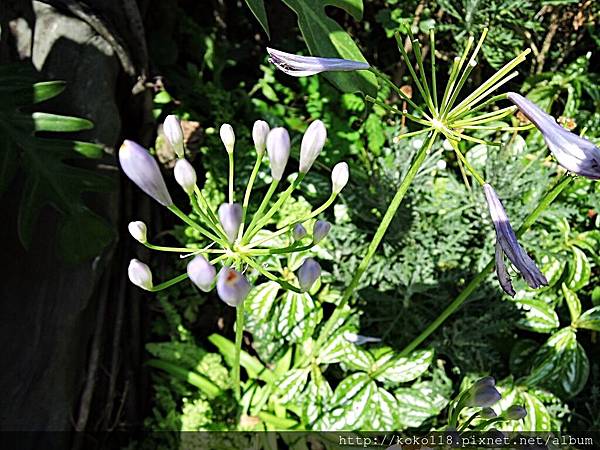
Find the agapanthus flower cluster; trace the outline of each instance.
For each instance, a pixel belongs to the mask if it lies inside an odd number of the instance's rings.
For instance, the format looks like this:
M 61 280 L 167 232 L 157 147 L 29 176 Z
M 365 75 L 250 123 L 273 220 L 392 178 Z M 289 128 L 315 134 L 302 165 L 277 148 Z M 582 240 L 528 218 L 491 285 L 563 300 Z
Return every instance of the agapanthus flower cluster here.
M 434 30 L 430 30 L 429 39 L 431 60 L 429 78 L 422 55 L 421 44 L 408 29 L 408 35 L 414 52 L 418 74 L 404 47 L 404 39 L 397 33 L 396 38 L 400 52 L 425 105 L 421 107 L 411 97 L 368 63 L 335 58 L 309 57 L 293 55 L 268 48 L 269 59 L 278 69 L 292 76 L 306 76 L 327 71 L 369 70 L 383 83 L 387 84 L 413 110 L 400 109 L 368 96 L 367 100 L 372 101 L 390 112 L 404 117 L 417 126 L 417 130 L 400 135 L 399 139 L 427 134 L 417 158 L 424 158 L 438 136 L 446 138 L 444 144 L 455 152 L 461 171 L 470 173 L 482 187 L 496 234 L 496 273 L 502 289 L 511 296 L 516 295 L 504 259 L 505 255 L 531 288 L 538 288 L 547 284 L 547 280 L 533 260 L 520 245 L 501 202 L 492 186 L 474 169 L 460 149 L 459 142 L 463 141 L 492 145 L 501 145 L 470 135 L 475 130 L 500 130 L 517 131 L 531 126 L 522 126 L 497 125 L 498 120 L 511 116 L 518 108 L 542 134 L 547 145 L 559 164 L 572 173 L 592 179 L 600 179 L 600 149 L 591 142 L 562 127 L 555 119 L 529 100 L 514 92 L 491 95 L 518 74 L 513 69 L 525 59 L 530 50 L 523 51 L 458 102 L 462 90 L 472 71 L 477 65 L 477 57 L 487 34 L 486 28 L 472 51 L 475 40 L 470 37 L 461 56 L 454 58 L 445 87 L 438 92 L 436 70 Z M 515 105 L 484 112 L 485 108 L 505 99 L 512 101 Z
M 331 205 L 349 180 L 349 168 L 345 162 L 338 163 L 331 171 L 332 191 L 326 202 L 297 221 L 273 230 L 266 229 L 271 219 L 299 186 L 324 147 L 327 136 L 325 125 L 319 120 L 312 121 L 302 138 L 298 171 L 288 188 L 271 204 L 271 200 L 284 177 L 290 156 L 291 140 L 287 130 L 280 127 L 271 129 L 266 122 L 259 120 L 254 123 L 252 137 L 256 154 L 256 161 L 241 200 L 236 200 L 234 185 L 234 159 L 236 139 L 233 127 L 227 123 L 220 126 L 220 136 L 229 159 L 229 178 L 228 201 L 213 210 L 197 184 L 197 175 L 193 166 L 185 157 L 185 146 L 180 121 L 170 114 L 165 120 L 163 128 L 167 143 L 171 146 L 178 158 L 174 168 L 174 178 L 189 198 L 194 218 L 185 213 L 174 204 L 156 160 L 147 150 L 134 142 L 126 140 L 118 152 L 123 171 L 144 192 L 172 212 L 210 243 L 201 249 L 190 247 L 164 247 L 148 242 L 147 225 L 140 221 L 130 222 L 128 229 L 132 237 L 150 249 L 180 253 L 182 257 L 189 258 L 186 273 L 158 285 L 154 285 L 151 269 L 143 262 L 133 259 L 129 265 L 128 274 L 132 283 L 147 291 L 158 291 L 188 278 L 200 291 L 207 292 L 215 289 L 220 299 L 228 305 L 235 307 L 241 304 L 251 290 L 251 285 L 245 274 L 247 269 L 255 270 L 270 280 L 278 282 L 286 289 L 300 293 L 310 290 L 321 275 L 321 266 L 311 257 L 306 258 L 296 272 L 295 280 L 281 279 L 265 267 L 259 260 L 270 255 L 282 255 L 310 250 L 327 236 L 332 225 L 323 220 L 314 220 Z M 264 155 L 268 155 L 272 181 L 267 192 L 261 199 L 255 213 L 249 218 L 250 200 L 254 182 L 262 165 Z M 287 238 L 287 244 L 276 249 L 271 243 L 281 241 L 280 237 Z M 304 226 L 310 223 L 312 227 L 310 234 Z

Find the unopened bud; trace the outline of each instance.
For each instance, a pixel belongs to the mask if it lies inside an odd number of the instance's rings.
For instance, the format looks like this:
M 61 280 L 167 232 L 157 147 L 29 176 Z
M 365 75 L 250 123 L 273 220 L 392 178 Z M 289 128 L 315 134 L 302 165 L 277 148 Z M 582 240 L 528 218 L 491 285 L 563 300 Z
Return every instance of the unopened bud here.
M 307 173 L 320 153 L 325 143 L 327 136 L 327 132 L 323 122 L 319 120 L 314 120 L 310 125 L 305 132 L 301 144 L 299 170 L 302 173 Z
M 329 232 L 331 228 L 331 225 L 328 221 L 319 220 L 314 223 L 313 229 L 313 243 L 316 244 L 323 240 L 322 239 L 326 237 Z
M 128 269 L 128 276 L 131 282 L 135 285 L 145 290 L 151 290 L 153 286 L 152 275 L 150 268 L 147 265 L 136 259 L 131 259 Z
M 236 203 L 224 203 L 219 208 L 218 212 L 220 221 L 224 231 L 227 236 L 230 243 L 233 243 L 236 239 L 241 223 L 243 210 L 241 205 Z
M 340 162 L 334 166 L 331 176 L 332 184 L 332 192 L 337 194 L 345 187 L 349 179 L 349 170 L 347 162 Z
M 258 154 L 260 155 L 264 153 L 266 146 L 267 137 L 269 133 L 270 128 L 267 122 L 260 120 L 256 120 L 253 126 L 252 135 L 255 148 Z
M 311 258 L 307 258 L 300 267 L 297 272 L 297 277 L 300 287 L 305 292 L 309 290 L 315 282 L 321 275 L 321 268 L 318 262 Z
M 504 415 L 507 419 L 512 420 L 520 420 L 527 416 L 527 412 L 523 406 L 517 405 L 512 405 L 505 411 Z
M 205 292 L 209 292 L 216 275 L 216 269 L 201 255 L 197 255 L 187 264 L 187 272 L 190 279 L 199 289 Z
M 174 175 L 177 182 L 183 189 L 188 195 L 192 194 L 196 185 L 197 177 L 196 173 L 192 165 L 187 160 L 183 159 L 179 159 L 176 163 L 174 170 Z
M 282 179 L 290 154 L 290 139 L 287 130 L 281 127 L 271 129 L 267 137 L 267 150 L 271 167 L 271 174 L 274 180 L 280 181 Z
M 489 419 L 497 417 L 497 415 L 495 411 L 490 407 L 486 407 L 488 408 L 483 408 L 480 412 L 480 416 L 485 419 Z
M 247 296 L 251 288 L 249 283 L 243 274 L 229 267 L 224 266 L 219 273 L 217 283 L 217 292 L 221 300 L 230 306 L 237 307 Z
M 501 399 L 501 395 L 495 387 L 495 380 L 491 377 L 484 377 L 471 386 L 469 395 L 467 401 L 468 406 L 485 408 L 490 407 Z
M 307 235 L 307 231 L 303 225 L 301 224 L 296 224 L 293 229 L 293 237 L 295 241 L 298 241 L 302 239 Z
M 165 119 L 163 125 L 163 131 L 165 138 L 173 150 L 176 154 L 178 158 L 184 158 L 184 137 L 183 132 L 180 121 L 176 116 L 172 115 L 168 115 Z
M 128 230 L 132 237 L 139 242 L 143 244 L 147 243 L 147 228 L 144 222 L 140 221 L 135 221 L 128 224 Z
M 228 153 L 232 153 L 234 151 L 235 139 L 235 134 L 233 129 L 230 124 L 223 124 L 220 128 L 220 136 L 223 143 Z

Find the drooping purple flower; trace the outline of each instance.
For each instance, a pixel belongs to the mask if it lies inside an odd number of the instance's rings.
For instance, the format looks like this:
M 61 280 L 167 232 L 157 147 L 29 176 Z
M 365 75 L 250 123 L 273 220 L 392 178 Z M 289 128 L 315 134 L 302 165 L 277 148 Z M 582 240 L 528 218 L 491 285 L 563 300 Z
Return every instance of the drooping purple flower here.
M 187 272 L 190 279 L 198 288 L 205 292 L 209 292 L 216 275 L 216 269 L 201 255 L 197 255 L 187 264 Z
M 229 267 L 224 266 L 219 273 L 217 283 L 217 292 L 221 300 L 230 306 L 237 307 L 247 296 L 251 288 L 251 286 L 243 274 Z
M 332 71 L 344 71 L 365 70 L 370 68 L 369 63 L 357 61 L 336 58 L 314 57 L 295 55 L 270 48 L 266 48 L 269 55 L 269 61 L 277 67 L 281 71 L 291 76 L 300 77 L 308 76 L 323 72 Z
M 319 277 L 320 277 L 321 273 L 321 268 L 318 262 L 311 258 L 307 258 L 300 267 L 297 272 L 297 278 L 301 288 L 304 292 L 308 291 Z
M 233 243 L 237 237 L 242 218 L 243 210 L 241 205 L 236 203 L 224 203 L 219 208 L 218 213 L 221 224 L 230 243 Z
M 496 249 L 495 253 L 496 265 L 496 270 L 499 282 L 503 290 L 508 294 L 514 297 L 515 293 L 504 260 L 505 254 L 531 288 L 538 288 L 548 284 L 547 280 L 535 263 L 520 245 L 503 206 L 495 191 L 492 186 L 486 183 L 483 187 L 491 218 L 495 227 L 496 235 Z
M 174 204 L 169 193 L 157 162 L 148 151 L 133 141 L 125 140 L 121 146 L 119 152 L 119 160 L 122 168 L 125 173 L 141 190 L 161 204 L 168 207 Z
M 511 92 L 506 95 L 534 125 L 538 128 L 550 150 L 560 165 L 572 173 L 592 179 L 600 179 L 600 149 L 590 141 L 571 132 L 563 127 L 552 117 L 531 101 L 517 93 Z

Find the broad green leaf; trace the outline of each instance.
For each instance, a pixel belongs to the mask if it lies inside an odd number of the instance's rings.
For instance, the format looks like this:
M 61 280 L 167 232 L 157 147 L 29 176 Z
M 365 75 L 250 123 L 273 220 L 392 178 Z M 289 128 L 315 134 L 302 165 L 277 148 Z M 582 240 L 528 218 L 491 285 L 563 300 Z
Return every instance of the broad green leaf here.
M 344 9 L 348 13 L 356 20 L 361 20 L 363 9 L 362 0 L 283 0 L 296 13 L 300 30 L 312 55 L 324 57 L 335 57 L 359 61 L 366 61 L 358 47 L 348 33 L 344 31 L 340 25 L 326 15 L 325 8 L 329 5 Z M 356 71 L 352 72 L 331 72 L 324 75 L 343 92 L 354 92 L 359 91 L 374 96 L 377 90 L 376 80 L 373 74 L 367 71 Z
M 264 4 L 264 0 L 245 0 L 247 5 L 262 27 L 266 33 L 268 38 L 270 39 L 270 34 L 268 20 Z
M 263 411 L 258 414 L 258 416 L 262 421 L 271 426 L 271 431 L 280 430 L 287 430 L 293 428 L 298 425 L 297 421 L 287 418 L 283 418 Z
M 397 400 L 388 390 L 379 387 L 373 396 L 368 406 L 372 410 L 370 422 L 363 425 L 363 430 L 386 430 L 391 431 L 397 429 L 400 423 L 400 420 L 397 405 Z
M 577 291 L 586 285 L 589 281 L 591 273 L 591 267 L 588 258 L 582 250 L 576 247 L 572 247 L 571 249 L 573 256 L 571 260 L 569 260 L 568 267 L 568 275 L 566 285 L 573 291 Z
M 521 392 L 519 396 L 520 398 L 520 404 L 524 407 L 527 412 L 527 416 L 522 421 L 514 422 L 519 428 L 514 430 L 527 432 L 532 430 L 539 431 L 550 431 L 553 429 L 552 424 L 552 419 L 550 414 L 545 406 L 539 398 L 533 394 L 528 392 Z
M 62 93 L 66 87 L 66 82 L 62 81 L 48 81 L 44 82 L 38 82 L 33 85 L 33 103 L 39 103 L 55 97 Z
M 107 242 L 110 242 L 115 236 L 113 229 L 107 221 L 86 208 L 84 208 L 79 214 L 75 213 L 69 215 L 64 218 L 59 228 L 57 238 L 59 251 L 64 255 L 66 261 L 75 263 L 81 261 L 88 260 L 101 253 Z
M 276 394 L 280 403 L 284 404 L 288 403 L 297 397 L 301 393 L 305 386 L 308 378 L 309 369 L 292 369 L 274 382 L 277 385 Z
M 161 369 L 172 375 L 197 387 L 210 398 L 213 398 L 219 395 L 222 391 L 218 387 L 207 378 L 200 374 L 164 360 L 153 359 L 146 362 L 147 365 Z
M 268 382 L 273 380 L 273 373 L 262 365 L 262 363 L 255 357 L 242 350 L 240 356 L 240 365 L 245 368 L 250 378 L 259 378 Z M 235 358 L 235 344 L 226 338 L 216 333 L 209 336 L 208 339 L 219 351 L 229 366 L 232 366 Z
M 311 429 L 324 429 L 320 423 L 323 417 L 323 413 L 330 404 L 331 397 L 333 396 L 333 391 L 327 381 L 323 376 L 318 368 L 316 369 L 313 368 L 311 380 L 306 389 L 306 396 L 304 401 L 303 418 L 304 423 L 312 424 Z
M 347 368 L 358 370 L 369 371 L 375 361 L 372 355 L 366 350 L 350 342 L 345 348 L 344 356 L 342 360 L 343 365 Z
M 285 339 L 291 342 L 299 342 L 311 336 L 314 331 L 316 326 L 322 320 L 322 310 L 320 306 L 314 302 L 309 293 L 305 293 L 299 294 L 288 290 L 281 299 L 279 316 L 277 324 L 277 330 Z
M 371 413 L 367 406 L 378 388 L 374 381 L 370 379 L 368 375 L 364 373 L 355 373 L 342 380 L 336 389 L 330 403 L 330 410 L 324 415 L 322 423 L 323 428 L 331 431 L 360 429 L 362 425 L 370 419 L 369 414 Z
M 270 281 L 259 285 L 252 289 L 248 297 L 244 302 L 245 321 L 245 325 L 251 332 L 256 325 L 265 321 L 265 318 L 271 317 L 271 310 L 277 296 L 279 289 L 279 284 L 275 282 Z
M 511 373 L 516 375 L 521 374 L 528 373 L 531 366 L 533 356 L 539 347 L 539 345 L 536 341 L 529 339 L 519 339 L 512 348 L 509 360 Z
M 576 293 L 572 291 L 562 282 L 562 291 L 566 301 L 568 308 L 570 312 L 571 320 L 572 323 L 578 319 L 581 314 L 581 303 Z
M 407 357 L 395 357 L 393 353 L 389 353 L 379 358 L 375 363 L 371 370 L 374 371 L 392 358 L 395 358 L 395 362 L 383 372 L 375 378 L 380 381 L 385 381 L 393 383 L 405 383 L 416 379 L 424 373 L 430 367 L 434 354 L 432 350 L 415 351 Z
M 550 255 L 544 254 L 540 260 L 541 266 L 541 271 L 545 276 L 548 282 L 548 287 L 554 286 L 560 279 L 563 273 L 565 267 L 565 263 L 561 260 Z
M 554 308 L 542 300 L 536 299 L 519 299 L 514 302 L 521 307 L 525 314 L 517 323 L 519 327 L 539 333 L 548 333 L 559 327 L 559 320 Z
M 577 341 L 575 330 L 569 327 L 564 328 L 552 335 L 544 345 L 539 349 L 534 358 L 532 371 L 525 381 L 528 386 L 534 386 L 541 385 L 546 387 L 551 391 L 563 397 L 569 398 L 577 394 L 584 387 L 589 375 L 589 362 L 585 351 Z
M 35 131 L 64 132 L 73 132 L 92 129 L 93 127 L 93 123 L 86 119 L 61 115 L 48 113 L 36 112 L 31 115 Z M 28 118 L 25 120 L 32 120 Z
M 577 328 L 594 330 L 595 331 L 600 331 L 600 306 L 597 306 L 588 310 L 581 315 L 573 325 Z
M 431 381 L 417 382 L 411 387 L 395 389 L 395 396 L 397 400 L 397 408 L 400 425 L 400 430 L 412 427 L 419 427 L 427 420 L 432 417 L 436 416 L 446 407 L 448 400 L 444 394 L 439 390 L 438 386 Z

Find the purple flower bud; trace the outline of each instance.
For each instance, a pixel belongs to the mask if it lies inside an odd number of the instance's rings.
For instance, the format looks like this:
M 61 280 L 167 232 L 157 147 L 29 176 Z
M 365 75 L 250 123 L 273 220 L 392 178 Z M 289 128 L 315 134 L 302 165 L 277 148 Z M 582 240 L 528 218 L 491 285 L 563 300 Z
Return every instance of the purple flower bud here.
M 497 415 L 495 411 L 492 408 L 488 407 L 489 408 L 483 408 L 480 412 L 480 417 L 484 419 L 491 419 L 497 417 Z
M 298 241 L 302 239 L 307 235 L 307 231 L 303 225 L 301 224 L 296 224 L 293 229 L 293 237 L 295 241 Z
M 273 64 L 280 70 L 285 73 L 292 76 L 299 77 L 309 76 L 326 71 L 344 71 L 365 70 L 370 68 L 369 63 L 350 60 L 335 58 L 311 57 L 295 55 L 270 48 L 266 48 L 269 54 L 269 61 Z
M 199 289 L 205 292 L 209 292 L 216 275 L 216 269 L 201 255 L 197 255 L 187 264 L 187 272 L 190 279 Z
M 504 415 L 507 419 L 512 420 L 520 420 L 527 416 L 527 412 L 523 406 L 517 405 L 512 405 L 505 411 Z
M 266 146 L 267 137 L 269 133 L 270 128 L 267 122 L 260 120 L 256 120 L 253 126 L 252 136 L 255 148 L 258 154 L 260 155 L 264 153 Z
M 121 146 L 119 152 L 119 158 L 121 166 L 126 175 L 143 191 L 162 205 L 169 207 L 173 202 L 168 191 L 156 160 L 150 155 L 148 151 L 133 141 L 125 140 Z
M 307 173 L 320 153 L 325 143 L 327 136 L 327 132 L 323 122 L 319 120 L 316 120 L 311 123 L 305 132 L 302 139 L 301 145 L 299 165 L 299 171 L 302 173 Z
M 542 134 L 547 145 L 559 164 L 570 172 L 592 179 L 600 179 L 600 149 L 591 142 L 569 131 L 557 123 L 555 119 L 540 108 L 534 103 L 517 93 L 511 92 L 506 95 L 538 129 Z
M 235 270 L 225 266 L 221 270 L 219 273 L 217 283 L 217 292 L 222 301 L 223 301 L 230 306 L 237 307 L 247 296 L 251 288 L 250 284 L 242 274 Z
M 187 160 L 183 159 L 179 159 L 176 163 L 174 169 L 174 175 L 177 182 L 183 189 L 188 195 L 192 194 L 196 185 L 197 177 L 196 173 L 193 167 Z
M 317 220 L 313 227 L 313 243 L 315 244 L 319 243 L 322 239 L 326 237 L 329 232 L 331 228 L 331 224 L 329 222 L 321 220 Z
M 132 237 L 139 242 L 143 244 L 147 242 L 147 228 L 144 222 L 140 221 L 135 221 L 128 224 L 128 230 Z
M 332 184 L 332 192 L 337 194 L 345 187 L 349 179 L 349 170 L 347 162 L 340 162 L 334 166 L 331 176 Z
M 220 136 L 223 143 L 228 153 L 232 153 L 234 151 L 235 139 L 235 134 L 233 129 L 230 124 L 223 124 L 220 128 Z
M 309 290 L 315 282 L 321 275 L 321 268 L 318 262 L 311 258 L 307 258 L 300 267 L 297 272 L 297 278 L 301 289 L 305 292 Z
M 281 127 L 279 127 L 271 130 L 268 135 L 266 144 L 271 168 L 271 173 L 274 180 L 281 181 L 290 153 L 290 139 L 287 130 Z
M 151 290 L 153 286 L 152 275 L 150 268 L 147 265 L 136 259 L 131 259 L 128 269 L 128 276 L 131 282 L 135 285 L 145 290 Z
M 163 131 L 165 138 L 176 154 L 180 158 L 184 158 L 184 137 L 182 128 L 179 120 L 176 116 L 172 115 L 168 115 L 165 119 L 163 125 Z
M 236 240 L 240 225 L 241 225 L 242 215 L 243 210 L 241 205 L 236 203 L 224 203 L 219 208 L 218 212 L 220 221 L 227 236 L 230 243 L 232 243 Z
M 469 390 L 469 394 L 467 398 L 467 406 L 486 408 L 490 407 L 501 399 L 501 395 L 495 387 L 493 378 L 490 377 L 489 378 L 480 380 L 481 381 L 475 383 Z M 491 378 L 491 383 L 488 379 Z
M 495 191 L 487 182 L 483 187 L 491 218 L 495 227 L 496 235 L 496 270 L 499 282 L 503 290 L 509 295 L 514 296 L 515 292 L 506 268 L 503 255 L 505 254 L 519 272 L 530 287 L 535 288 L 549 284 L 543 274 L 533 261 L 520 245 L 503 206 Z

